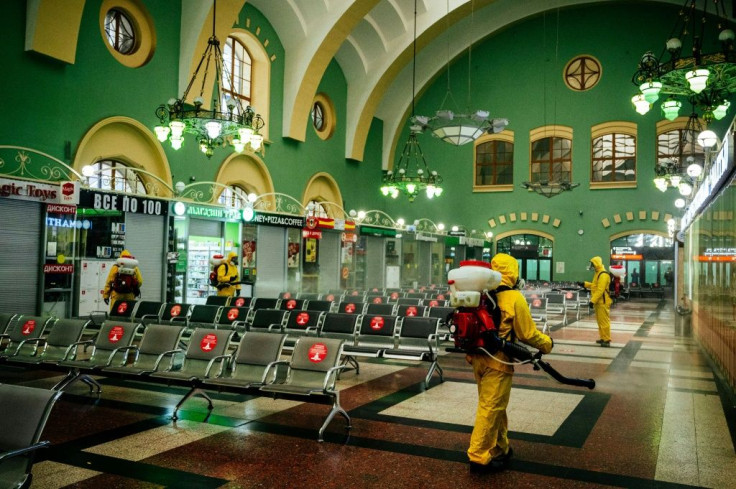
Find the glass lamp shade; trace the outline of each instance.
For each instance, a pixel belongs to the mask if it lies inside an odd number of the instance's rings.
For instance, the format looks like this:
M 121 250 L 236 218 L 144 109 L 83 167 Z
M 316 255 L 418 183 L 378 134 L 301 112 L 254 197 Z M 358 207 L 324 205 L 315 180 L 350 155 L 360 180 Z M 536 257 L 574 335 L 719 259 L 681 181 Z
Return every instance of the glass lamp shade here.
M 685 196 L 689 196 L 692 192 L 693 188 L 692 187 L 689 183 L 685 182 L 681 182 L 678 186 L 678 190 L 681 195 Z
M 646 114 L 650 109 L 650 104 L 645 98 L 644 94 L 639 94 L 634 96 L 631 100 L 634 105 L 637 112 L 642 115 Z
M 173 149 L 176 150 L 180 149 L 183 143 L 183 137 L 181 136 L 176 137 L 172 134 L 170 141 Z
M 253 148 L 253 151 L 257 151 L 261 148 L 263 140 L 263 136 L 259 134 L 253 134 L 250 139 L 250 143 L 252 148 Z
M 730 106 L 730 102 L 728 101 L 724 101 L 724 102 L 716 107 L 712 112 L 713 115 L 716 120 L 719 120 L 723 118 L 726 114 Z
M 701 175 L 702 171 L 702 168 L 699 164 L 695 163 L 691 163 L 687 168 L 687 174 L 692 178 L 697 178 Z
M 458 125 L 448 125 L 439 127 L 433 130 L 432 132 L 434 136 L 444 141 L 457 146 L 463 145 L 473 141 L 482 135 L 484 131 L 479 127 L 475 126 L 456 124 Z
M 682 177 L 679 175 L 671 175 L 670 177 L 670 181 L 673 187 L 679 187 Z
M 161 142 L 165 142 L 168 137 L 170 130 L 168 127 L 164 126 L 156 126 L 154 129 L 155 132 L 158 140 Z
M 216 139 L 220 134 L 221 128 L 222 126 L 220 122 L 214 121 L 208 121 L 205 125 L 209 139 Z
M 245 147 L 245 143 L 241 140 L 237 138 L 232 139 L 232 144 L 236 152 L 242 153 L 244 151 Z
M 169 124 L 171 131 L 172 142 L 174 139 L 180 139 L 182 138 L 185 125 L 182 121 L 171 121 Z
M 662 103 L 661 107 L 664 115 L 666 119 L 672 121 L 678 117 L 680 108 L 681 108 L 682 104 L 680 101 L 673 99 L 669 99 Z
M 658 177 L 653 180 L 653 181 L 655 185 L 659 190 L 663 192 L 667 190 L 668 185 L 666 179 L 662 177 Z
M 708 79 L 710 73 L 709 69 L 701 68 L 686 73 L 685 77 L 689 84 L 690 89 L 697 94 L 701 92 L 706 88 Z
M 640 89 L 646 101 L 651 104 L 657 101 L 660 92 L 662 88 L 662 82 L 652 81 L 654 82 L 647 82 L 640 85 Z
M 249 140 L 250 142 L 251 137 L 254 133 L 254 130 L 250 127 L 243 127 L 245 128 L 240 128 L 238 131 L 241 141 L 242 141 L 246 144 Z
M 684 198 L 679 198 L 675 200 L 674 204 L 676 208 L 680 209 L 684 208 L 686 203 Z
M 702 147 L 707 148 L 711 148 L 715 146 L 718 142 L 718 137 L 712 130 L 706 130 L 701 132 L 698 136 L 698 142 Z

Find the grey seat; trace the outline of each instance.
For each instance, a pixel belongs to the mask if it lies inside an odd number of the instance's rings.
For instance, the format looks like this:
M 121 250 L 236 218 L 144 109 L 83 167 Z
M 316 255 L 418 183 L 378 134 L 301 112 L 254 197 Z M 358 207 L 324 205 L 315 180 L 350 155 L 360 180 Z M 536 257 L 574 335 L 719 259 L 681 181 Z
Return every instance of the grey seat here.
M 6 329 L 10 325 L 11 321 L 18 314 L 10 313 L 0 313 L 0 333 L 5 333 Z
M 340 406 L 339 392 L 335 387 L 339 372 L 349 367 L 340 364 L 343 344 L 343 340 L 337 339 L 302 337 L 296 342 L 290 362 L 273 362 L 272 369 L 279 365 L 288 365 L 287 377 L 282 384 L 268 384 L 261 387 L 260 391 L 272 394 L 276 398 L 282 398 L 300 400 L 308 396 L 312 402 L 322 402 L 331 404 L 331 409 L 318 432 L 318 441 L 323 441 L 324 431 L 336 414 L 342 415 L 347 420 L 347 429 L 352 428 L 350 418 L 346 411 Z
M 328 312 L 332 312 L 331 311 L 334 305 L 334 302 L 330 300 L 316 300 L 308 299 L 306 306 L 307 310 Z
M 184 303 L 165 303 L 160 313 L 159 320 L 162 323 L 172 323 L 178 321 L 186 322 L 192 306 Z
M 289 310 L 287 311 L 297 310 L 303 310 L 308 301 L 305 299 L 286 298 L 282 298 L 279 308 L 283 310 Z
M 117 300 L 113 305 L 108 314 L 108 317 L 111 319 L 127 321 L 134 317 L 133 315 L 137 306 L 139 301 L 135 300 Z
M 81 380 L 90 387 L 90 391 L 96 388 L 98 394 L 102 391 L 99 383 L 88 375 L 82 373 L 83 370 L 92 370 L 102 368 L 127 358 L 127 351 L 123 348 L 131 345 L 139 324 L 135 323 L 108 320 L 102 324 L 95 340 L 80 341 L 70 346 L 68 355 L 72 355 L 74 347 L 93 345 L 92 352 L 88 358 L 83 360 L 73 360 L 67 356 L 59 362 L 57 366 L 70 368 L 66 377 L 57 384 L 54 389 L 62 390 L 77 380 Z
M 32 344 L 36 347 L 31 351 L 26 349 L 7 359 L 9 362 L 38 365 L 42 363 L 51 364 L 56 364 L 60 361 L 66 358 L 73 359 L 72 350 L 76 351 L 76 346 L 81 339 L 83 332 L 90 322 L 89 320 L 69 319 L 59 319 L 54 322 L 50 332 L 45 339 L 38 338 L 27 341 L 27 346 Z
M 180 326 L 152 324 L 146 326 L 139 345 L 134 345 L 118 348 L 119 353 L 125 350 L 134 352 L 134 361 L 130 364 L 126 363 L 127 356 L 122 357 L 120 364 L 105 366 L 101 371 L 106 374 L 116 374 L 140 376 L 155 371 L 163 360 L 168 357 L 172 362 L 174 354 L 181 351 L 177 348 L 185 328 Z
M 359 315 L 352 314 L 332 313 L 326 313 L 321 325 L 318 330 L 319 337 L 338 339 L 344 340 L 346 345 L 354 345 L 356 340 Z M 355 356 L 349 354 L 344 356 L 344 364 L 350 364 L 356 370 L 356 374 L 359 374 L 359 364 Z
M 366 315 L 361 316 L 359 324 L 356 344 L 352 345 L 345 345 L 344 350 L 346 354 L 351 355 L 374 357 L 379 357 L 384 350 L 393 348 L 395 343 L 394 336 L 397 325 L 398 316 Z
M 201 381 L 204 386 L 245 388 L 258 387 L 267 383 L 267 375 L 271 369 L 270 365 L 279 360 L 287 335 L 261 332 L 246 332 L 241 339 L 238 348 L 230 361 L 229 367 L 214 377 L 207 377 Z M 277 372 L 273 371 L 274 377 Z
M 37 343 L 34 341 L 42 336 L 47 326 L 55 320 L 56 318 L 26 315 L 18 315 L 9 324 L 4 334 L 0 335 L 0 341 L 6 341 L 2 349 L 0 349 L 0 358 L 12 357 L 23 352 L 35 352 Z
M 54 404 L 62 392 L 17 385 L 0 384 L 0 410 L 2 414 L 0 418 L 0 488 L 15 488 L 30 487 L 32 478 L 31 471 L 36 450 L 48 446 L 49 441 L 39 441 Z
M 223 307 L 218 305 L 195 305 L 191 311 L 186 325 L 191 328 L 204 327 L 209 327 L 214 328 L 217 320 Z
M 399 306 L 396 312 L 396 315 L 402 317 L 422 317 L 426 315 L 427 307 L 423 306 L 411 305 L 404 304 Z
M 212 296 L 208 296 L 206 299 L 205 305 L 211 305 L 222 306 L 227 305 L 230 298 L 229 296 L 219 296 L 216 295 Z
M 245 330 L 245 324 L 251 309 L 246 307 L 226 306 L 222 310 L 216 322 L 216 328 L 219 329 L 225 328 L 226 329 L 231 329 L 241 331 Z
M 337 308 L 337 312 L 347 314 L 363 314 L 366 306 L 365 302 L 354 301 L 347 297 L 341 302 L 340 302 Z
M 368 303 L 366 311 L 367 314 L 390 315 L 395 315 L 396 307 L 396 303 L 382 303 Z
M 395 348 L 384 350 L 382 354 L 383 358 L 402 359 L 408 359 L 431 362 L 425 380 L 425 384 L 428 388 L 433 372 L 438 371 L 441 383 L 443 379 L 443 371 L 438 362 L 439 340 L 439 319 L 426 317 L 405 317 L 401 320 L 399 332 L 396 336 L 397 343 Z
M 248 331 L 274 331 L 279 332 L 282 330 L 288 311 L 277 309 L 259 309 L 254 311 L 253 315 L 248 325 Z
M 132 321 L 140 322 L 144 324 L 149 323 L 154 323 L 160 321 L 160 316 L 164 306 L 164 302 L 152 301 L 139 301 L 131 318 Z
M 205 328 L 197 328 L 192 333 L 180 367 L 177 371 L 173 362 L 164 370 L 157 370 L 151 373 L 150 377 L 164 380 L 170 384 L 186 385 L 191 387 L 190 391 L 178 402 L 172 415 L 172 420 L 177 420 L 180 407 L 190 398 L 198 393 L 208 401 L 208 410 L 211 411 L 213 407 L 212 401 L 208 395 L 198 388 L 196 382 L 209 376 L 216 361 L 220 361 L 221 368 L 224 367 L 224 357 L 234 332 L 230 330 L 221 330 Z M 178 353 L 174 356 L 182 355 Z

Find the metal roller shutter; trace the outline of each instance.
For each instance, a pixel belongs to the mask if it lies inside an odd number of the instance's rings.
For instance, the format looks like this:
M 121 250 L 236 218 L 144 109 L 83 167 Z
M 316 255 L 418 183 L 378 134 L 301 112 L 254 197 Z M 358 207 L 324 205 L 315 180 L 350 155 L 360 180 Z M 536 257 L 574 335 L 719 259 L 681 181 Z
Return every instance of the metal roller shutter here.
M 385 241 L 383 237 L 366 236 L 366 257 L 365 261 L 366 265 L 365 287 L 368 289 L 374 287 L 383 288 L 385 276 Z
M 37 312 L 37 304 L 40 284 L 40 260 L 42 241 L 42 203 L 0 199 L 0 269 L 0 312 L 33 314 Z
M 287 240 L 286 229 L 280 227 L 258 226 L 256 253 L 256 262 L 257 272 L 254 297 L 278 297 L 280 293 L 286 290 L 287 270 L 286 266 L 287 248 Z
M 417 256 L 419 272 L 418 279 L 419 285 L 427 285 L 431 283 L 430 273 L 431 275 L 431 247 L 430 242 L 424 241 L 418 241 L 418 258 Z
M 132 213 L 126 213 L 126 233 L 125 237 L 126 247 L 137 259 L 143 279 L 142 298 L 146 300 L 163 301 L 163 291 L 165 275 L 164 263 L 165 259 L 165 221 L 164 217 Z
M 339 288 L 340 259 L 341 245 L 340 233 L 330 232 L 323 232 L 322 238 L 320 244 L 320 256 L 319 260 L 320 266 L 320 290 L 326 291 Z
M 189 236 L 214 237 L 218 238 L 222 237 L 222 222 L 213 220 L 209 220 L 193 218 L 189 220 L 189 230 L 188 232 Z

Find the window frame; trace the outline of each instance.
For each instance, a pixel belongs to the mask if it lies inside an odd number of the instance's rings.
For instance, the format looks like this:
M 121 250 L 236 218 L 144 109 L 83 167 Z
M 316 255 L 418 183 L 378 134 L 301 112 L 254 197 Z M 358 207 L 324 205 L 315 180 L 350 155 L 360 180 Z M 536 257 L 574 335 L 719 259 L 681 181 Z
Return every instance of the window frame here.
M 550 166 L 550 175 L 552 175 L 552 166 L 557 163 L 565 163 L 568 159 L 556 161 L 552 156 L 554 143 L 554 138 L 570 140 L 569 157 L 569 182 L 572 183 L 573 179 L 573 154 L 574 150 L 573 131 L 571 127 L 556 125 L 540 127 L 530 131 L 529 150 L 529 162 L 528 173 L 530 182 L 542 181 L 538 179 L 534 181 L 533 177 L 534 173 L 531 171 L 535 163 L 543 164 L 547 162 Z M 551 139 L 550 152 L 550 157 L 549 161 L 538 161 L 533 158 L 535 143 L 544 139 Z
M 254 66 L 254 57 L 244 42 L 237 37 L 229 35 L 224 43 L 223 56 L 223 63 L 221 77 L 223 81 L 222 95 L 226 99 L 221 101 L 223 107 L 225 107 L 227 96 L 238 100 L 244 109 L 249 106 L 252 106 L 253 98 L 254 75 L 255 71 Z M 247 96 L 235 90 L 235 85 L 234 81 L 236 71 L 235 66 L 237 61 L 240 61 L 241 65 L 238 70 L 241 74 L 240 79 L 249 86 L 249 92 Z M 236 47 L 240 47 L 251 63 L 248 63 L 244 60 L 238 60 Z M 228 59 L 225 54 L 227 47 L 229 47 L 231 55 L 229 66 L 224 62 Z M 236 112 L 239 108 L 236 106 Z M 247 66 L 247 70 L 243 69 Z
M 660 151 L 660 136 L 677 131 L 680 139 L 687 125 L 688 117 L 678 117 L 673 121 L 664 120 L 657 123 L 656 127 L 655 152 L 654 156 L 655 168 L 662 159 L 666 158 Z M 695 161 L 705 168 L 705 150 L 696 142 L 695 154 L 696 158 Z M 692 154 L 680 153 L 676 156 L 680 159 L 678 168 L 682 174 L 686 174 L 687 165 L 684 160 Z M 701 119 L 700 123 L 705 127 L 704 123 Z
M 513 191 L 514 183 L 515 138 L 513 131 L 507 129 L 497 134 L 486 134 L 474 141 L 473 156 L 473 192 L 504 192 Z M 478 183 L 478 147 L 486 143 L 504 142 L 511 145 L 511 162 L 509 166 L 511 167 L 511 183 L 497 184 L 482 184 Z M 493 161 L 487 166 L 491 167 L 494 177 L 498 172 L 496 171 L 498 162 Z
M 638 150 L 638 140 L 637 127 L 636 123 L 625 121 L 612 121 L 596 125 L 591 128 L 591 137 L 589 187 L 591 189 L 630 188 L 636 188 L 638 185 L 639 170 L 637 158 Z M 594 166 L 594 162 L 599 160 L 594 160 L 595 140 L 610 134 L 614 135 L 613 143 L 615 147 L 615 134 L 633 137 L 634 141 L 634 152 L 633 154 L 635 175 L 634 180 L 612 181 L 593 181 Z M 615 154 L 610 158 L 612 161 L 616 159 Z
M 96 162 L 91 165 L 96 173 L 92 176 L 88 177 L 88 187 L 99 190 L 105 190 L 119 192 L 136 195 L 148 195 L 148 189 L 145 182 L 136 171 L 136 168 L 121 161 L 112 159 L 104 159 Z M 118 188 L 118 180 L 122 181 L 122 188 Z M 104 173 L 108 171 L 108 176 Z

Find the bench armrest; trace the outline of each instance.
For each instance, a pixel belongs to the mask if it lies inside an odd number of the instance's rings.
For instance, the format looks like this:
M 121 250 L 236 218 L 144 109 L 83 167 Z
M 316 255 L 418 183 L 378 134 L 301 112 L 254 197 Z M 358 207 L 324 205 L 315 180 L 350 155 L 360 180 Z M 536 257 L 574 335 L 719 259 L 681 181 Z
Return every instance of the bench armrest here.
M 109 356 L 105 367 L 110 367 L 116 354 L 120 352 L 126 351 L 135 350 L 136 354 L 136 360 L 139 352 L 138 346 L 134 345 L 130 345 L 128 346 L 120 347 L 113 350 L 112 351 Z M 122 361 L 120 365 L 121 367 L 126 365 L 127 361 L 127 356 L 125 356 Z
M 0 453 L 0 462 L 13 457 L 27 454 L 41 448 L 44 448 L 50 445 L 50 441 L 41 441 L 31 446 L 6 452 Z
M 158 357 L 154 365 L 154 371 L 158 371 L 160 364 L 167 356 L 171 357 L 168 368 L 165 370 L 172 370 L 174 360 L 177 354 L 184 352 L 180 349 L 174 349 L 176 350 L 171 350 L 161 353 Z
M 326 372 L 323 384 L 323 391 L 326 392 L 333 390 L 337 379 L 338 373 L 344 370 L 348 370 L 352 368 L 345 365 L 339 365 L 341 366 L 332 367 Z
M 68 360 L 68 357 L 71 351 L 75 350 L 78 346 L 85 345 L 85 352 L 88 346 L 93 345 L 93 353 L 94 355 L 95 348 L 93 344 L 93 340 L 86 340 L 73 343 L 68 346 L 62 359 L 62 361 Z
M 212 358 L 209 362 L 206 369 L 205 373 L 204 378 L 210 378 L 211 369 L 216 361 L 221 361 L 219 373 L 217 373 L 217 377 L 221 377 L 223 373 L 225 364 L 226 364 L 225 359 L 232 360 L 233 356 L 231 355 L 220 355 Z
M 263 376 L 264 384 L 266 383 L 265 380 L 273 369 L 274 371 L 274 379 L 271 383 L 275 382 L 276 376 L 276 371 L 277 373 L 276 367 L 281 365 L 285 365 L 290 368 L 290 361 L 281 360 L 272 362 L 267 365 Z

